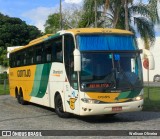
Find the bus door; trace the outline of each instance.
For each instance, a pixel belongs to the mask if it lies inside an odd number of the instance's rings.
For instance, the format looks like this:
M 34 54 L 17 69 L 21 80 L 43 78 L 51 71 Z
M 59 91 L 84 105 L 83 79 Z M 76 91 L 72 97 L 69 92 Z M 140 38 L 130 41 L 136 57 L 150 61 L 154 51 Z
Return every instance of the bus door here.
M 78 83 L 77 72 L 74 72 L 74 62 L 73 53 L 75 46 L 74 48 L 74 43 L 72 35 L 65 35 L 64 38 L 64 59 L 66 74 L 64 85 L 65 99 L 64 98 L 65 102 L 66 111 L 69 112 L 77 114 L 79 113 L 79 102 L 78 98 L 79 100 L 78 87 Z

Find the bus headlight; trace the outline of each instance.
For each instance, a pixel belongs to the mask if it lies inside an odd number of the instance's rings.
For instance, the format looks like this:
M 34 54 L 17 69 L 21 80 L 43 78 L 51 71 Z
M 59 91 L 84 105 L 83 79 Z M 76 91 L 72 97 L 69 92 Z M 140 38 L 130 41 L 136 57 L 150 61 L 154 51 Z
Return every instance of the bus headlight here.
M 140 95 L 134 98 L 133 97 L 133 101 L 138 101 L 143 99 L 143 95 Z
M 82 98 L 81 100 L 85 103 L 96 104 L 97 104 L 101 101 L 98 100 L 86 98 Z

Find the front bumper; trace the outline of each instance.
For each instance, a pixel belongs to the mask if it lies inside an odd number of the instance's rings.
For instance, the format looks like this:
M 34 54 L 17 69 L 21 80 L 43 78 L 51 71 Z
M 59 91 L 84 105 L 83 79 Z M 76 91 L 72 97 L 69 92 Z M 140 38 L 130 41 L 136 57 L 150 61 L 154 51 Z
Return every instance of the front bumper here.
M 135 101 L 122 103 L 118 103 L 102 104 L 91 104 L 82 102 L 81 104 L 80 111 L 80 115 L 84 116 L 87 115 L 85 116 L 90 115 L 100 115 L 107 114 L 122 113 L 126 112 L 141 111 L 143 107 L 143 100 L 138 100 L 140 101 Z M 122 107 L 122 110 L 118 111 L 113 111 L 112 108 L 114 107 Z

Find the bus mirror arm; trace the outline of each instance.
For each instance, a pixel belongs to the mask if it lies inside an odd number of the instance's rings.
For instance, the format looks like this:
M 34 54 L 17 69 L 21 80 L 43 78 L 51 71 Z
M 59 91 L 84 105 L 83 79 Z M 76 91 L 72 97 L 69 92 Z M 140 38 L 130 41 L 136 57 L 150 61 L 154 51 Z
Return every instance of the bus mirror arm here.
M 81 58 L 80 51 L 77 49 L 75 49 L 74 52 L 74 71 L 78 71 L 77 72 L 81 71 Z
M 152 52 L 146 49 L 143 49 L 143 53 L 142 60 L 146 60 L 147 57 L 148 61 L 148 65 L 149 63 L 148 68 L 150 70 L 154 70 L 155 68 L 155 63 L 153 54 L 151 53 Z

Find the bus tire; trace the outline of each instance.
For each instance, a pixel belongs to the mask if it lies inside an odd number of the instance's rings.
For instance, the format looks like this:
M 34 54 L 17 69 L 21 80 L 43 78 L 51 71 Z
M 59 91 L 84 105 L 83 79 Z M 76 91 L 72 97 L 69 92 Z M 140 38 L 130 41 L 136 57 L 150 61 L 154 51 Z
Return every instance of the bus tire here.
M 18 90 L 19 89 L 15 88 L 15 96 L 17 99 L 17 101 L 20 105 L 20 96 L 18 92 Z
M 20 94 L 19 92 L 20 100 L 20 104 L 25 105 L 28 103 L 24 100 L 23 95 L 23 93 L 21 89 L 20 90 Z
M 64 113 L 62 100 L 60 95 L 58 95 L 60 94 L 56 95 L 55 100 L 55 111 L 58 116 L 62 118 L 69 118 L 70 114 L 65 112 Z
M 19 93 L 17 96 L 17 100 L 19 104 L 21 104 L 20 97 Z

